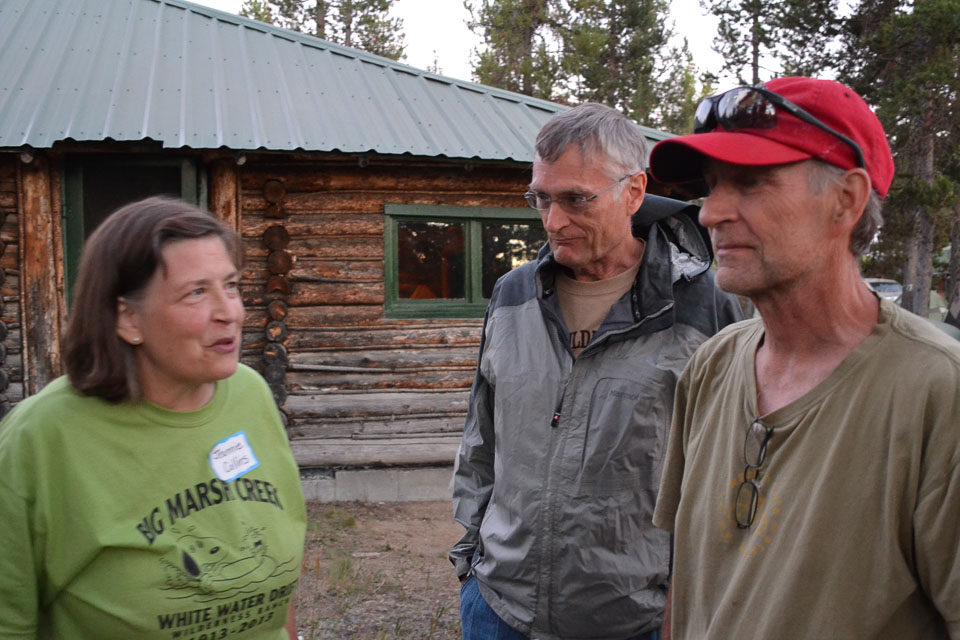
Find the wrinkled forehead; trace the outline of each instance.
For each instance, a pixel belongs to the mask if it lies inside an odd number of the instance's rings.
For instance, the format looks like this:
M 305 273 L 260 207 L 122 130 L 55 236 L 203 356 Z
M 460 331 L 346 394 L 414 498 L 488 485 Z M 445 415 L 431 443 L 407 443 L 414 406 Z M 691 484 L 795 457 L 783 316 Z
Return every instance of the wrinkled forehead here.
M 535 153 L 532 171 L 534 175 L 545 170 L 549 170 L 562 164 L 579 165 L 585 169 L 590 168 L 597 168 L 611 179 L 619 178 L 619 168 L 615 160 L 597 147 L 587 148 L 579 142 L 575 142 L 568 145 L 559 153 L 543 157 Z
M 811 160 L 803 160 L 795 162 L 768 164 L 739 164 L 726 162 L 705 156 L 701 156 L 699 160 L 702 166 L 702 175 L 708 184 L 721 180 L 733 180 L 742 181 L 752 179 L 760 179 L 783 174 L 789 169 L 803 165 L 810 165 Z

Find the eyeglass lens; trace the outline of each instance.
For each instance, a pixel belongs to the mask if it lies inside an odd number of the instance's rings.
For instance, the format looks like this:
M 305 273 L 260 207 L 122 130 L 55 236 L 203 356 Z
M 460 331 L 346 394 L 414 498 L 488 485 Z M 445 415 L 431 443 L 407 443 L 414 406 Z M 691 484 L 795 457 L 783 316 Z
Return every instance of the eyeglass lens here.
M 590 203 L 596 196 L 588 198 L 573 196 L 561 196 L 553 198 L 546 194 L 534 192 L 527 192 L 524 197 L 530 207 L 539 211 L 546 211 L 555 202 L 567 211 L 574 213 L 580 213 L 587 209 Z
M 735 518 L 739 529 L 745 529 L 750 527 L 755 519 L 759 498 L 759 489 L 753 480 L 743 481 L 739 487 L 736 497 L 735 508 Z
M 716 128 L 718 123 L 728 130 L 749 129 L 770 129 L 775 127 L 777 122 L 776 106 L 761 93 L 750 87 L 741 87 L 705 99 L 699 104 L 695 114 L 694 130 L 699 133 L 708 132 Z
M 717 126 L 713 116 L 715 103 L 719 98 L 719 96 L 711 96 L 701 101 L 696 110 L 694 120 L 694 133 L 700 133 L 709 132 Z
M 549 209 L 552 203 L 556 203 L 570 213 L 584 213 L 589 207 L 591 202 L 595 201 L 599 196 L 611 190 L 625 180 L 636 174 L 632 173 L 621 177 L 591 196 L 560 196 L 553 198 L 547 194 L 531 191 L 525 192 L 524 197 L 530 207 L 540 211 L 545 211 Z
M 760 93 L 750 88 L 739 88 L 723 94 L 716 107 L 718 121 L 725 127 L 731 129 L 743 128 L 760 129 L 770 129 L 775 127 L 777 123 L 776 107 Z
M 772 430 L 758 420 L 753 421 L 748 429 L 744 445 L 744 457 L 748 467 L 755 468 L 761 466 L 765 457 L 767 445 L 772 434 Z
M 758 420 L 754 420 L 747 429 L 744 444 L 744 457 L 746 465 L 744 471 L 744 479 L 739 486 L 735 501 L 735 518 L 739 528 L 744 529 L 749 528 L 754 521 L 758 507 L 759 499 L 759 488 L 755 481 L 759 476 L 759 470 L 765 459 L 768 444 L 773 434 L 773 427 L 768 427 Z

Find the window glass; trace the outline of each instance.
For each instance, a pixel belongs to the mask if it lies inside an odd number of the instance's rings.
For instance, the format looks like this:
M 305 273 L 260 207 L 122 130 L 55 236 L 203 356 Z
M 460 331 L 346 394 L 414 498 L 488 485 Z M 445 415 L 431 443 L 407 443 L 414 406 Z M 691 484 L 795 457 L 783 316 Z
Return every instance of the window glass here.
M 537 222 L 528 223 L 524 222 L 492 222 L 483 224 L 482 233 L 482 294 L 485 299 L 490 297 L 496 280 L 509 271 L 535 259 L 538 251 L 545 241 L 545 234 L 541 224 Z
M 384 233 L 384 315 L 389 318 L 482 318 L 497 278 L 528 261 L 533 260 L 546 238 L 538 214 L 528 207 L 495 207 L 386 203 Z
M 84 236 L 89 237 L 90 233 L 113 211 L 126 204 L 154 195 L 164 195 L 177 198 L 182 196 L 181 169 L 179 165 L 146 166 L 126 163 L 109 164 L 103 163 L 91 170 L 86 171 L 83 176 L 83 218 Z
M 398 226 L 398 298 L 419 300 L 436 299 L 463 299 L 465 295 L 465 229 L 463 223 L 435 221 L 421 222 L 401 221 Z
M 72 300 L 73 285 L 85 241 L 110 213 L 128 203 L 155 195 L 178 197 L 195 205 L 205 197 L 204 180 L 192 158 L 129 155 L 125 156 L 84 156 L 69 157 L 64 164 L 64 268 L 68 301 Z

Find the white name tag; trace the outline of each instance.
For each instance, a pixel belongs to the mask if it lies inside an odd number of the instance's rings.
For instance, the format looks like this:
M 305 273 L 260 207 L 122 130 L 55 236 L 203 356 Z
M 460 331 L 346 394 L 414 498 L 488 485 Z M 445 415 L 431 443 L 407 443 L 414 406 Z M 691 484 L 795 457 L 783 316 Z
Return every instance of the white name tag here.
M 209 454 L 210 466 L 220 481 L 229 482 L 243 475 L 259 466 L 259 462 L 254 453 L 244 432 L 240 431 L 217 443 Z

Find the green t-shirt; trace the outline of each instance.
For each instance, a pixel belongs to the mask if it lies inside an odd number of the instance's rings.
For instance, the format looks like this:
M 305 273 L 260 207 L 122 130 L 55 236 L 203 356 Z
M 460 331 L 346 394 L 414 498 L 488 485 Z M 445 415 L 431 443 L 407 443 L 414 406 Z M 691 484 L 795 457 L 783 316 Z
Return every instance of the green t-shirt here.
M 823 382 L 797 400 L 760 418 L 774 429 L 760 474 L 758 511 L 750 529 L 739 529 L 734 518 L 734 501 L 745 471 L 744 444 L 747 429 L 756 416 L 755 352 L 764 333 L 760 320 L 742 322 L 715 336 L 694 355 L 678 384 L 673 426 L 653 522 L 676 534 L 672 611 L 674 637 L 683 640 L 746 638 L 840 640 L 960 638 L 960 344 L 933 328 L 927 322 L 887 302 L 882 302 L 880 323 Z
M 53 382 L 40 393 L 20 403 L 0 426 L 0 638 L 286 639 L 283 627 L 300 570 L 305 529 L 305 508 L 296 467 L 270 391 L 258 375 L 242 364 L 234 375 L 217 383 L 215 396 L 203 409 L 189 412 L 169 411 L 146 402 L 113 404 L 78 393 L 64 377 Z

